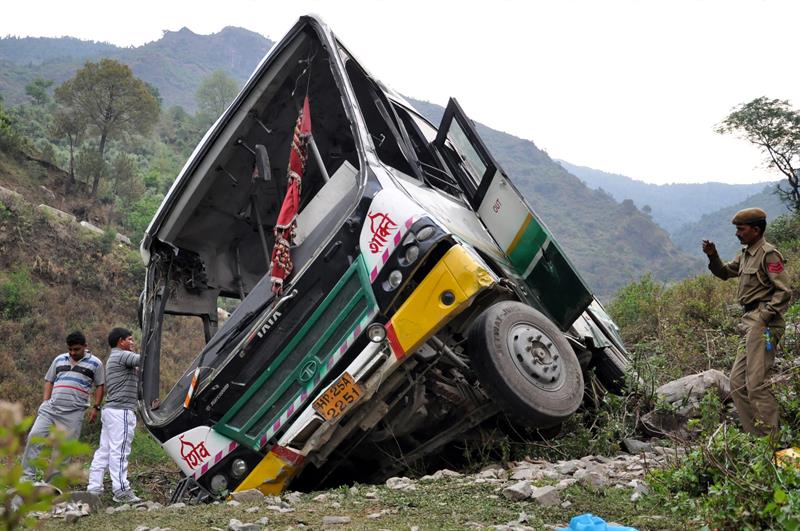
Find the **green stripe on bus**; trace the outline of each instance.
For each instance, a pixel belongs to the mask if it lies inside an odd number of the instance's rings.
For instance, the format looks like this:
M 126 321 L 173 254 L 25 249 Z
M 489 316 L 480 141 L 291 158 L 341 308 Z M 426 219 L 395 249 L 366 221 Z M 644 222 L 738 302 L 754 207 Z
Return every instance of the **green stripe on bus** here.
M 509 259 L 517 271 L 521 274 L 525 272 L 536 254 L 541 248 L 547 238 L 547 234 L 543 228 L 535 218 L 531 217 L 521 236 L 515 239 L 516 244 L 509 251 Z

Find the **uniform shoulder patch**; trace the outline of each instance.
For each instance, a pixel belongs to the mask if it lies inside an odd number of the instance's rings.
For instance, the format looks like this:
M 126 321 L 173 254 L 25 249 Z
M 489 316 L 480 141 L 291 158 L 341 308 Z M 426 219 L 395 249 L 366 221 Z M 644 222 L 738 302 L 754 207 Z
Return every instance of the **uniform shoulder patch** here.
M 769 273 L 781 273 L 784 269 L 783 263 L 781 261 L 777 261 L 777 262 L 768 263 L 767 265 Z

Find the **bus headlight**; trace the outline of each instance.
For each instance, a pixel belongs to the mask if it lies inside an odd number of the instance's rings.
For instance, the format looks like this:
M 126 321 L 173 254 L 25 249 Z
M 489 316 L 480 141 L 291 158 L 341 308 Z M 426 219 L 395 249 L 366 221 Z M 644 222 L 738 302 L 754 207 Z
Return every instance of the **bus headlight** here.
M 416 261 L 419 256 L 419 247 L 415 245 L 411 245 L 405 249 L 404 259 L 407 265 L 411 264 Z
M 220 493 L 228 488 L 228 482 L 226 477 L 222 474 L 216 474 L 211 478 L 210 485 L 212 491 L 216 493 Z
M 383 286 L 385 291 L 392 291 L 398 288 L 401 284 L 403 280 L 403 274 L 398 270 L 394 270 L 389 273 L 388 277 Z
M 435 230 L 432 226 L 425 226 L 418 231 L 415 236 L 418 241 L 423 241 L 428 239 L 434 234 Z
M 242 459 L 235 459 L 231 466 L 231 472 L 234 477 L 239 478 L 243 477 L 247 470 L 247 466 L 246 462 Z
M 386 337 L 386 331 L 384 327 L 381 323 L 371 323 L 367 328 L 367 335 L 370 341 L 377 343 L 384 341 Z

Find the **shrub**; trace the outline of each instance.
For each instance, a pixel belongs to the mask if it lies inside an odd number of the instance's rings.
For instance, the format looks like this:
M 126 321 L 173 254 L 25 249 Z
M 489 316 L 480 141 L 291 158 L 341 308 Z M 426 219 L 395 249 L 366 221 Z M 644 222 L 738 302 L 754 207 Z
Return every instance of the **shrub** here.
M 33 280 L 27 270 L 21 269 L 16 271 L 9 273 L 6 280 L 0 284 L 0 310 L 5 318 L 12 319 L 16 319 L 27 315 L 33 305 L 35 297 L 39 290 L 38 286 Z
M 28 515 L 34 511 L 47 511 L 57 498 L 57 493 L 54 489 L 38 487 L 28 481 L 22 480 L 22 466 L 19 460 L 25 448 L 26 434 L 33 421 L 31 417 L 23 418 L 21 405 L 0 401 L 0 461 L 3 465 L 0 469 L 0 504 L 4 509 L 0 514 L 0 529 L 14 529 L 22 526 L 31 527 L 35 520 Z M 65 439 L 62 431 L 55 430 L 50 437 L 36 441 L 42 444 L 42 450 L 33 464 L 40 468 L 45 469 L 51 485 L 63 491 L 83 481 L 84 477 L 79 464 L 67 464 L 71 458 L 89 454 L 90 450 L 88 446 L 78 441 Z

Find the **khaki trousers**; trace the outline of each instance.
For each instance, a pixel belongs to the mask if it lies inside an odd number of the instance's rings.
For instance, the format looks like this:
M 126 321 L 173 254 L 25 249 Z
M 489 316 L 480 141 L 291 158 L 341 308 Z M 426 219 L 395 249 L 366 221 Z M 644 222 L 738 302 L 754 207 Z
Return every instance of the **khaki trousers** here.
M 740 329 L 744 334 L 730 374 L 731 395 L 745 432 L 761 435 L 769 433 L 778 428 L 779 412 L 777 402 L 767 381 L 772 376 L 775 352 L 783 331 L 783 326 L 766 326 L 758 317 L 758 309 L 743 314 Z M 769 341 L 767 341 L 767 330 L 769 330 Z

